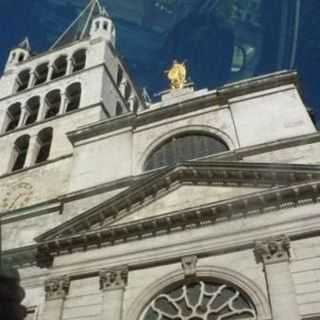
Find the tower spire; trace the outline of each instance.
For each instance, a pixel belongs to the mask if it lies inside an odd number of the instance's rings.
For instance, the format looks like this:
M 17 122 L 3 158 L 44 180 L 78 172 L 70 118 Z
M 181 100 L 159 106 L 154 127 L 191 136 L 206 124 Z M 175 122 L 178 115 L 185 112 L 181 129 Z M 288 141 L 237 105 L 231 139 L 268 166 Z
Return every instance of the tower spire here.
M 100 0 L 90 0 L 85 8 L 81 12 L 78 16 L 62 34 L 58 38 L 51 47 L 50 49 L 54 49 L 60 47 L 77 40 L 81 40 L 88 36 L 89 34 L 92 22 L 96 17 L 101 16 L 109 16 L 105 8 L 101 5 Z

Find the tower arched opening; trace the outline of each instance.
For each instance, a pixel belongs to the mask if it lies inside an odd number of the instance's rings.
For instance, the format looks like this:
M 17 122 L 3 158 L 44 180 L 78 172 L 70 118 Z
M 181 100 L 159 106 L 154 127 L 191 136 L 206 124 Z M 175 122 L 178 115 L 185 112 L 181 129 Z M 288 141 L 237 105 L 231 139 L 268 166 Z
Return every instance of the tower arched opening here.
M 48 63 L 44 63 L 40 65 L 35 69 L 35 80 L 34 85 L 36 86 L 46 82 L 47 81 L 49 66 L 48 68 Z
M 26 105 L 26 106 L 28 114 L 26 119 L 25 124 L 28 125 L 35 123 L 37 119 L 40 107 L 40 97 L 38 96 L 30 98 L 27 102 Z
M 53 129 L 51 128 L 45 128 L 39 132 L 37 139 L 38 147 L 38 153 L 35 162 L 37 164 L 45 161 L 49 159 L 53 135 Z
M 61 95 L 59 90 L 53 90 L 47 94 L 45 98 L 46 110 L 45 119 L 47 119 L 55 116 L 59 113 L 61 102 Z
M 72 72 L 76 72 L 84 69 L 86 64 L 86 49 L 80 49 L 73 54 L 72 59 L 72 66 L 73 64 Z
M 20 120 L 21 112 L 21 104 L 19 103 L 15 103 L 8 108 L 7 113 L 7 118 L 5 132 L 8 132 L 17 128 Z
M 23 135 L 16 140 L 14 146 L 12 163 L 13 163 L 11 172 L 12 171 L 16 171 L 22 169 L 25 165 L 26 160 L 29 146 L 30 136 L 28 135 Z
M 52 80 L 55 79 L 59 78 L 65 75 L 66 75 L 67 69 L 67 56 L 59 56 L 61 57 L 57 58 L 53 64 L 53 67 Z
M 74 83 L 69 86 L 66 91 L 67 104 L 66 108 L 66 112 L 69 112 L 78 109 L 80 105 L 81 97 L 81 84 L 79 83 Z
M 19 92 L 24 90 L 28 88 L 30 79 L 30 70 L 28 69 L 26 70 L 24 70 L 18 74 L 16 81 L 16 92 Z

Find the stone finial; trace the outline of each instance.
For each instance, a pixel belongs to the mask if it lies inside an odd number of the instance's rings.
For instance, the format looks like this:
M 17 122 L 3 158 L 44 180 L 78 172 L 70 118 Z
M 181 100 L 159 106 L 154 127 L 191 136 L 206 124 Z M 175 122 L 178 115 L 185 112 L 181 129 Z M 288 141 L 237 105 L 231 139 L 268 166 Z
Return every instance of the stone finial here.
M 188 277 L 195 276 L 196 272 L 197 262 L 197 256 L 193 256 L 195 255 L 191 256 L 183 257 L 181 261 L 182 268 L 186 277 Z
M 68 294 L 70 286 L 70 280 L 68 276 L 63 276 L 58 278 L 54 278 L 46 280 L 45 284 L 46 300 L 63 299 L 64 299 L 67 294 Z
M 122 268 L 110 269 L 105 269 L 100 271 L 100 289 L 104 291 L 107 290 L 120 289 L 125 287 L 127 283 L 128 279 L 128 268 L 126 267 L 120 267 Z
M 283 235 L 276 237 L 272 237 L 272 238 L 259 241 L 256 241 L 255 246 L 254 252 L 256 259 L 257 263 L 263 262 L 265 264 L 275 263 L 287 260 L 290 258 L 290 241 L 288 237 Z

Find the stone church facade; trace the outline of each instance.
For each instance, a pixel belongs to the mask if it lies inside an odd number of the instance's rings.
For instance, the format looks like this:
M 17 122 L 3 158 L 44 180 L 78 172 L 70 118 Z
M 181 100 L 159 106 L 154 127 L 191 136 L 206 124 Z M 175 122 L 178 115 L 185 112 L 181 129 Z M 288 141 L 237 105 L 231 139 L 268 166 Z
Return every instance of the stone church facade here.
M 276 320 L 320 319 L 320 218 L 318 201 L 320 196 L 320 137 L 304 105 L 296 72 L 285 71 L 246 80 L 211 90 L 178 89 L 162 94 L 160 103 L 147 101 L 136 87 L 116 49 L 116 31 L 111 18 L 97 0 L 93 0 L 47 53 L 33 56 L 27 39 L 11 51 L 0 84 L 0 202 L 3 261 L 19 269 L 26 295 L 24 302 L 28 309 L 27 320 L 210 320 L 235 319 Z

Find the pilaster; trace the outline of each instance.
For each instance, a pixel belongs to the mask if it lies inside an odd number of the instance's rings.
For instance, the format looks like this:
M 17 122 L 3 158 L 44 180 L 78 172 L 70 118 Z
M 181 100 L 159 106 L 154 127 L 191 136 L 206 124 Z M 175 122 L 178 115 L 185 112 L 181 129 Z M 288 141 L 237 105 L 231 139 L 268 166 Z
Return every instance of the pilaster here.
M 264 271 L 267 285 L 273 320 L 301 320 L 300 316 L 296 296 L 295 288 L 289 264 L 290 254 L 290 242 L 287 236 L 282 235 L 282 236 L 271 238 L 256 242 L 254 251 L 257 263 L 263 263 Z
M 101 311 L 101 320 L 103 319 L 122 320 L 123 308 L 124 293 L 128 278 L 128 271 L 127 267 L 118 267 L 120 268 L 109 269 L 105 269 L 100 271 L 100 288 L 102 292 L 103 296 L 103 303 Z
M 64 303 L 66 297 L 69 291 L 70 283 L 70 279 L 66 275 L 62 277 L 49 279 L 45 282 L 45 286 L 46 300 L 45 309 L 43 315 L 43 320 L 61 320 L 62 318 Z

